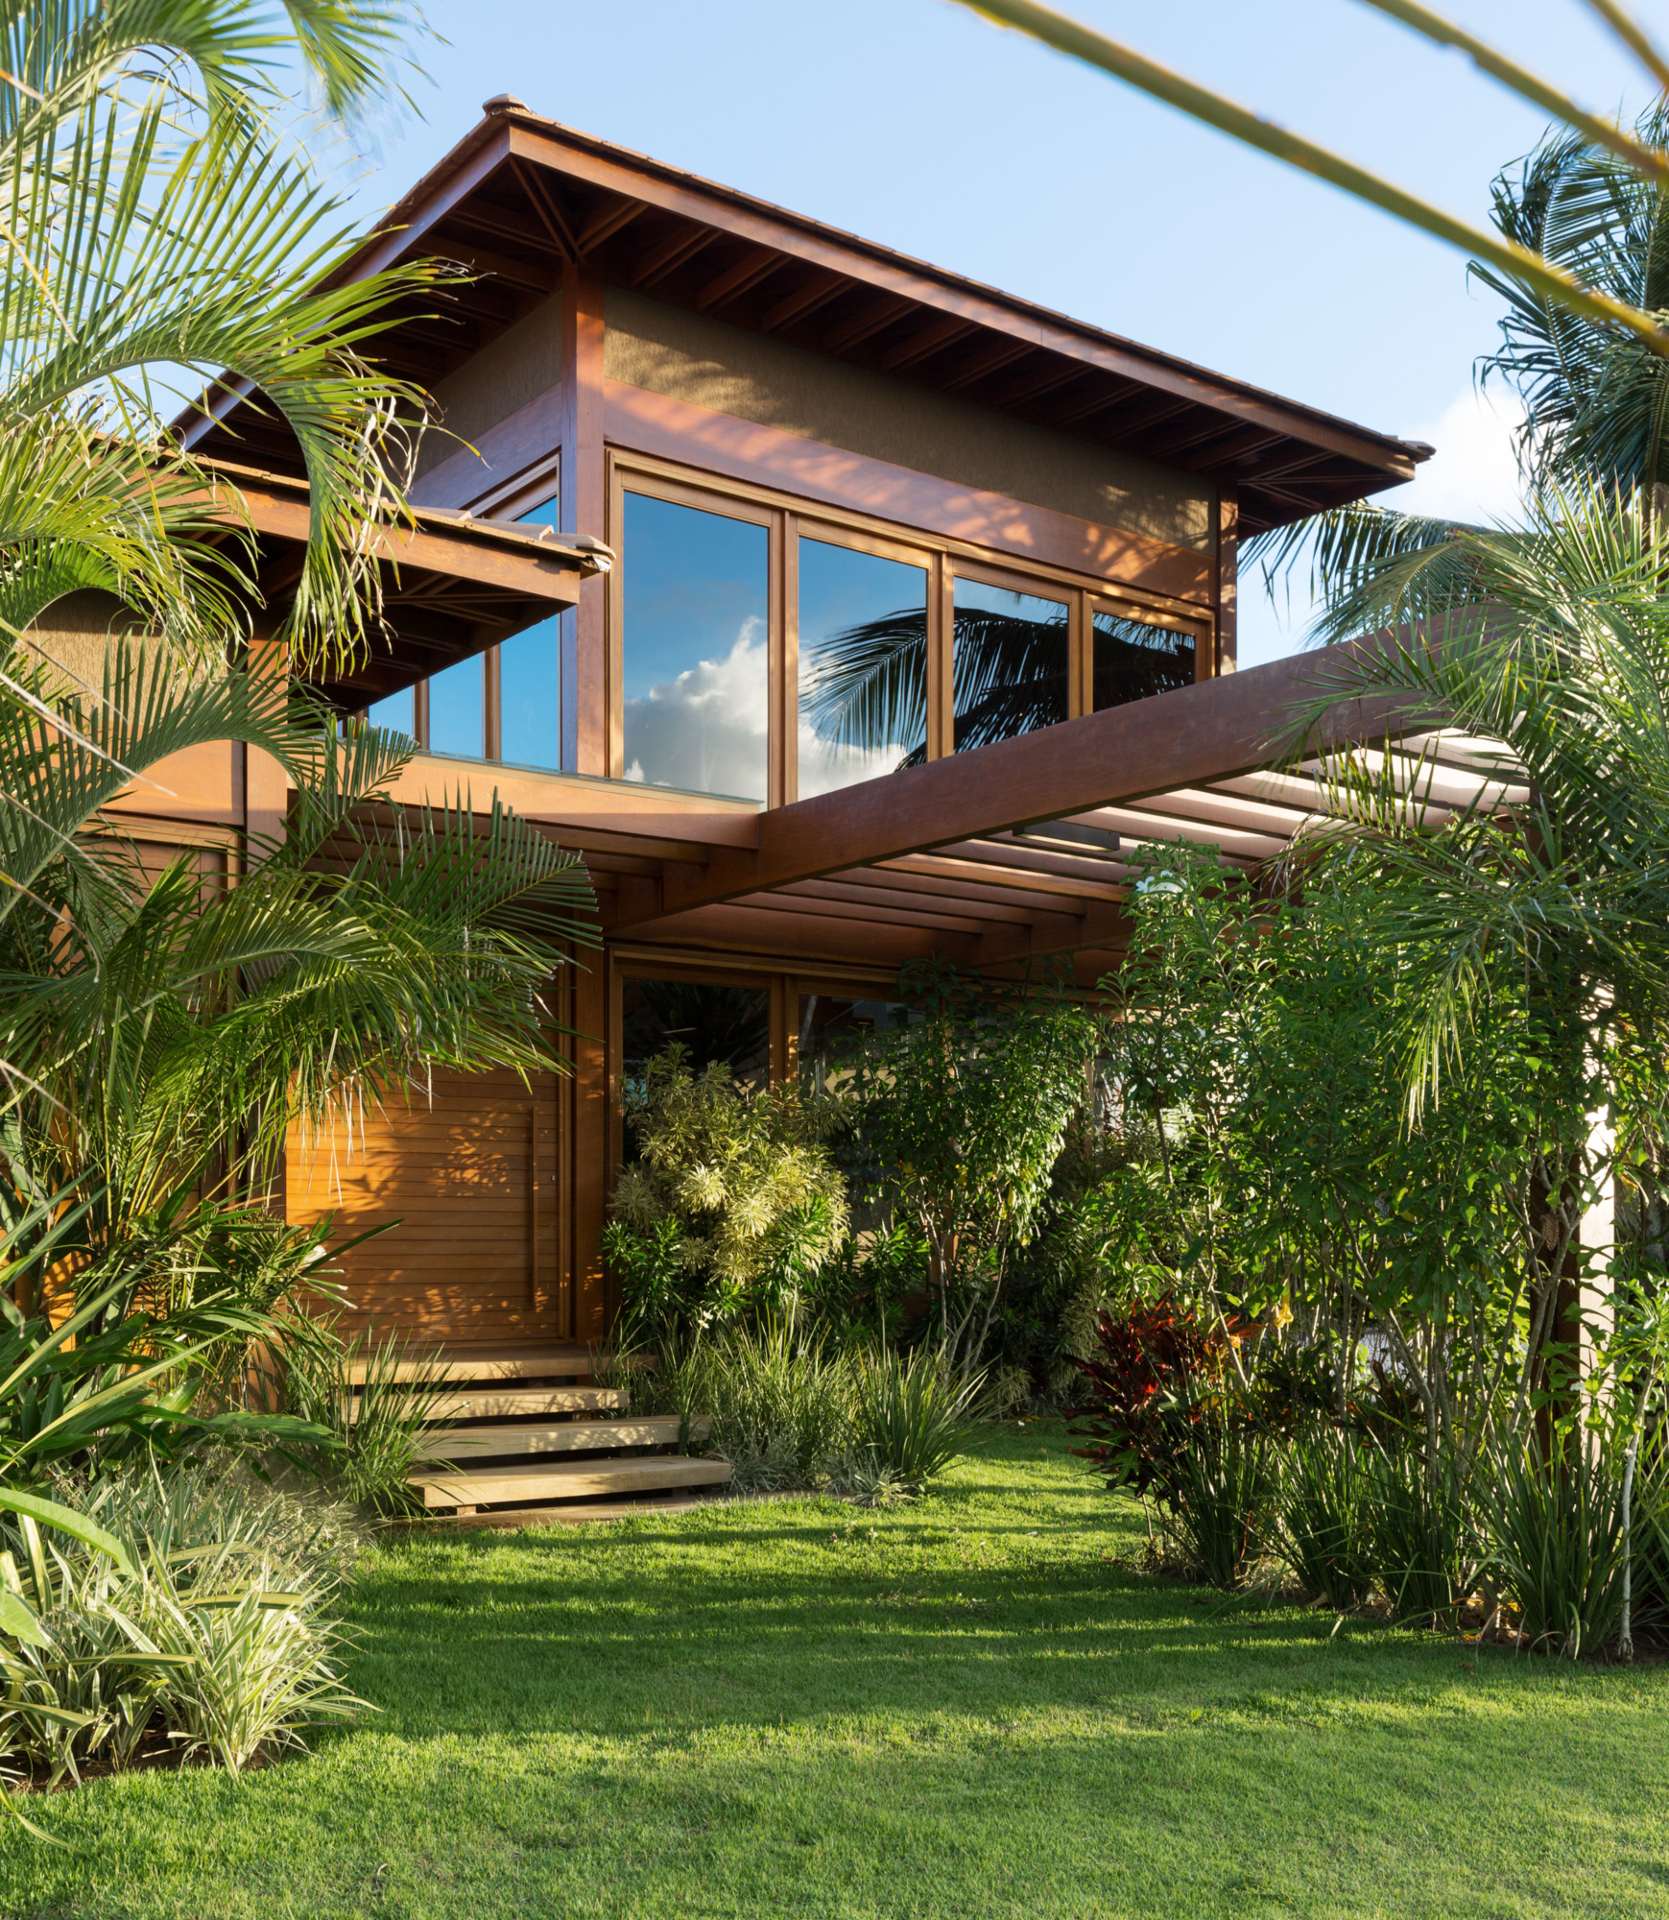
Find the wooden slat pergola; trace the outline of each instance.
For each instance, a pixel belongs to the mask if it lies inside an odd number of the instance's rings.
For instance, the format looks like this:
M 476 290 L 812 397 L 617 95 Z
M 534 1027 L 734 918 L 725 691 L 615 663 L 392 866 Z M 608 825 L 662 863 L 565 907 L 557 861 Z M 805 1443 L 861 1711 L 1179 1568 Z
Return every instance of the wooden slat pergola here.
M 1428 723 L 1417 727 L 1379 696 L 1336 704 L 1305 740 L 1295 740 L 1295 722 L 1323 689 L 1338 685 L 1339 652 L 1329 649 L 1188 687 L 759 814 L 728 844 L 692 850 L 620 879 L 607 913 L 609 938 L 780 951 L 907 954 L 914 948 L 1000 974 L 1050 956 L 1072 954 L 1086 979 L 1115 963 L 1126 939 L 1136 851 L 1189 842 L 1243 872 L 1261 867 L 1340 813 L 1334 757 L 1346 750 L 1390 758 L 1404 790 L 1431 822 L 1483 805 L 1507 807 L 1528 797 L 1500 746 Z

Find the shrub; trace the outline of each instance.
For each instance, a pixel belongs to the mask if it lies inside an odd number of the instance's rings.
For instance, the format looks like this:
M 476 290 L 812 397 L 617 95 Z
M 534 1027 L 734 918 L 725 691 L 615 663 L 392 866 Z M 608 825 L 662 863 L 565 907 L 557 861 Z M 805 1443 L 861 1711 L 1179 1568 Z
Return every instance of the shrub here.
M 1068 1411 L 1074 1436 L 1091 1442 L 1075 1450 L 1105 1473 L 1110 1488 L 1126 1488 L 1145 1499 L 1157 1484 L 1162 1491 L 1190 1442 L 1188 1396 L 1192 1382 L 1208 1383 L 1221 1376 L 1226 1348 L 1222 1336 L 1167 1300 L 1137 1304 L 1118 1314 L 1103 1309 L 1096 1317 L 1094 1357 L 1074 1359 L 1080 1382 L 1075 1404 Z
M 1221 1387 L 1212 1387 L 1199 1394 L 1188 1406 L 1187 1442 L 1170 1464 L 1158 1489 L 1160 1526 L 1168 1558 L 1178 1571 L 1227 1592 L 1242 1585 L 1265 1540 L 1274 1488 L 1271 1439 Z
M 812 1490 L 829 1485 L 837 1464 L 850 1450 L 855 1398 L 853 1361 L 814 1336 L 799 1339 L 780 1317 L 761 1329 L 733 1329 L 706 1342 L 697 1355 L 680 1363 L 686 1402 L 699 1400 L 710 1420 L 710 1444 L 733 1463 L 736 1485 L 740 1491 Z
M 907 1356 L 887 1349 L 859 1355 L 855 1363 L 852 1476 L 861 1476 L 871 1499 L 883 1487 L 914 1495 L 921 1493 L 967 1447 L 969 1413 L 983 1385 L 983 1377 L 955 1375 L 940 1355 L 924 1347 Z
M 1609 1443 L 1609 1436 L 1556 1430 L 1549 1445 L 1532 1427 L 1525 1435 L 1492 1448 L 1478 1490 L 1490 1574 L 1529 1643 L 1575 1657 L 1610 1646 L 1622 1626 L 1627 1550 L 1623 1509 L 1624 1449 Z
M 340 1634 L 327 1613 L 358 1543 L 348 1516 L 314 1495 L 306 1501 L 207 1464 L 167 1474 L 135 1469 L 64 1490 L 86 1514 L 131 1546 L 126 1564 L 73 1538 L 42 1535 L 27 1518 L 7 1523 L 8 1581 L 41 1623 L 39 1636 L 0 1646 L 8 1686 L 0 1710 L 0 1753 L 46 1786 L 78 1777 L 90 1763 L 121 1769 L 150 1752 L 188 1759 L 201 1755 L 237 1771 L 282 1747 L 299 1745 L 306 1727 L 355 1714 L 364 1705 L 342 1687 L 338 1661 Z
M 740 1083 L 720 1061 L 692 1074 L 683 1048 L 674 1046 L 649 1063 L 642 1086 L 628 1091 L 625 1115 L 640 1157 L 617 1180 L 604 1251 L 622 1293 L 624 1317 L 632 1334 L 660 1340 L 665 1330 L 733 1323 L 781 1307 L 793 1312 L 805 1282 L 845 1243 L 849 1224 L 845 1184 L 823 1141 L 835 1122 L 832 1104 L 788 1084 L 759 1089 Z
M 1423 1447 L 1404 1436 L 1375 1446 L 1364 1454 L 1367 1543 L 1377 1577 L 1397 1618 L 1436 1625 L 1451 1622 L 1477 1585 L 1479 1563 L 1476 1529 L 1455 1464 L 1443 1449 L 1431 1460 Z
M 1373 1591 L 1374 1573 L 1368 1533 L 1369 1494 L 1363 1450 L 1370 1443 L 1336 1426 L 1312 1423 L 1299 1426 L 1277 1456 L 1272 1548 L 1306 1595 L 1343 1612 L 1362 1604 Z
M 422 1501 L 411 1485 L 410 1475 L 421 1462 L 446 1467 L 430 1450 L 424 1434 L 444 1383 L 439 1372 L 424 1368 L 408 1343 L 391 1334 L 379 1341 L 366 1334 L 344 1343 L 332 1326 L 321 1324 L 288 1343 L 285 1354 L 287 1400 L 293 1413 L 332 1436 L 334 1445 L 292 1448 L 292 1455 L 360 1512 L 383 1517 L 398 1517 L 421 1510 Z

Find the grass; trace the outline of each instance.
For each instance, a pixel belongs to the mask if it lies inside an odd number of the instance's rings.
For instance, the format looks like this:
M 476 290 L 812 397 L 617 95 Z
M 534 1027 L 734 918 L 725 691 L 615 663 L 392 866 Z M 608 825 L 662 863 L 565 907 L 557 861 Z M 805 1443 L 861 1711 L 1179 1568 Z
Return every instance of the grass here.
M 1467 1648 L 1446 1639 L 1210 1596 L 1130 1572 L 1137 1523 L 1063 1455 L 1058 1430 L 1032 1425 L 995 1434 L 925 1503 L 871 1514 L 817 1499 L 740 1505 L 586 1531 L 430 1536 L 381 1548 L 354 1595 L 360 1647 L 346 1678 L 383 1710 L 360 1728 L 321 1735 L 315 1753 L 236 1781 L 207 1770 L 101 1780 L 38 1809 L 68 1850 L 0 1835 L 0 1915 L 199 1920 L 453 1920 L 756 1916 L 1395 1915 L 1658 1916 L 1669 1906 L 1669 1669 L 1602 1670 Z

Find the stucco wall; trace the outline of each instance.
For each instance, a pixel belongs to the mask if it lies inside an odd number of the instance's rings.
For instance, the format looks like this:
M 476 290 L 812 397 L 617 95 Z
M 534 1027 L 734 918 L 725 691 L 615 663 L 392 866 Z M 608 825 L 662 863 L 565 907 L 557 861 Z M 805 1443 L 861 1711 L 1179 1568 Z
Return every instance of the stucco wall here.
M 559 388 L 561 375 L 561 297 L 555 294 L 538 305 L 438 384 L 434 392 L 445 432 L 427 435 L 417 464 L 420 476 L 459 450 L 454 435 L 470 443 L 542 393 Z
M 1212 495 L 1196 478 L 886 376 L 868 372 L 613 286 L 606 294 L 605 376 L 708 409 L 804 435 L 850 451 L 1096 522 L 1202 551 L 1210 548 Z

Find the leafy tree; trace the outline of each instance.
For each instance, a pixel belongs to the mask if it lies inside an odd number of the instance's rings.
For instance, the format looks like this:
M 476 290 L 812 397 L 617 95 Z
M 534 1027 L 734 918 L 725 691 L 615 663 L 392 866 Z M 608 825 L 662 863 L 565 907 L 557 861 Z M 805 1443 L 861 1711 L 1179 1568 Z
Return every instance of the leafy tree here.
M 915 1004 L 910 1021 L 871 1035 L 856 1061 L 852 1084 L 866 1156 L 874 1167 L 876 1196 L 891 1213 L 919 1231 L 928 1245 L 928 1276 L 945 1349 L 954 1361 L 971 1366 L 981 1360 L 1013 1256 L 1031 1240 L 1070 1122 L 1082 1103 L 1101 1028 L 1095 1014 L 1064 996 L 1037 990 L 1001 990 L 939 966 L 907 971 L 900 991 Z

